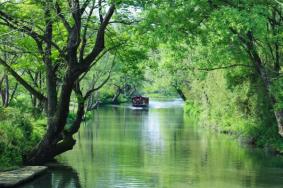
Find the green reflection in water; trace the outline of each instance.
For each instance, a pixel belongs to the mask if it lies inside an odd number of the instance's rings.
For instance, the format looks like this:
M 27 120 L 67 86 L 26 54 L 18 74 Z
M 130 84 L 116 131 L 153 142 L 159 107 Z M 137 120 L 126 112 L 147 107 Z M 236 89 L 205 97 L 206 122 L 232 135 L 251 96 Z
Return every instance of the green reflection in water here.
M 72 167 L 72 170 L 53 169 L 46 175 L 26 186 L 34 188 L 36 184 L 51 185 L 57 188 L 62 181 L 66 187 L 147 187 L 178 188 L 197 187 L 204 188 L 211 187 L 215 188 L 258 187 L 283 187 L 283 161 L 281 157 L 269 156 L 260 151 L 252 150 L 239 145 L 228 136 L 211 133 L 195 126 L 190 120 L 185 118 L 181 107 L 161 108 L 151 108 L 147 111 L 136 110 L 120 107 L 108 107 L 97 110 L 94 114 L 93 121 L 83 124 L 77 138 L 78 142 L 74 149 L 60 157 L 61 161 Z

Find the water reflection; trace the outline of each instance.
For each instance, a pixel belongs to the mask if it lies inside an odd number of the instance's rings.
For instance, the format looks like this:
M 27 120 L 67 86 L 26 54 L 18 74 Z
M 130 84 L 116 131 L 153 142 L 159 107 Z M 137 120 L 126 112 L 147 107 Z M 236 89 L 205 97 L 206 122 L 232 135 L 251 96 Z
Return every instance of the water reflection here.
M 195 126 L 191 120 L 184 117 L 180 101 L 168 102 L 167 106 L 159 102 L 151 103 L 152 108 L 146 111 L 131 109 L 127 107 L 109 107 L 100 109 L 94 113 L 94 119 L 83 125 L 77 137 L 78 142 L 74 150 L 66 153 L 59 160 L 75 169 L 62 171 L 53 170 L 47 175 L 30 184 L 31 187 L 41 187 L 47 185 L 51 187 L 85 187 L 89 188 L 96 187 L 161 187 L 167 188 L 198 187 L 202 188 L 251 187 L 262 188 L 267 187 L 278 188 L 283 186 L 283 161 L 281 157 L 271 156 L 259 151 L 243 147 L 229 137 L 208 132 Z
M 21 187 L 25 188 L 59 188 L 70 187 L 81 188 L 81 186 L 78 174 L 73 168 L 66 166 L 59 166 L 57 167 L 53 167 L 48 170 L 48 172 L 34 181 L 25 185 Z
M 157 114 L 153 112 L 144 117 L 142 124 L 143 129 L 141 130 L 143 135 L 141 136 L 144 138 L 142 138 L 145 142 L 144 146 L 145 150 L 153 155 L 156 155 L 156 152 L 162 152 L 162 149 L 164 145 L 164 140 L 163 136 L 161 132 L 161 127 L 160 120 L 158 114 Z

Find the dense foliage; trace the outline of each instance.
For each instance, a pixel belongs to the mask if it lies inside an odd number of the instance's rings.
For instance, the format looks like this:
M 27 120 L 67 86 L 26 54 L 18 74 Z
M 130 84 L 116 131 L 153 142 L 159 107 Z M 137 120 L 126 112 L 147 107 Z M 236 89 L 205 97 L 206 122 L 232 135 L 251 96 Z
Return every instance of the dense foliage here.
M 25 163 L 38 164 L 46 161 L 65 151 L 72 149 L 75 144 L 73 136 L 79 129 L 86 112 L 95 109 L 98 104 L 116 104 L 128 100 L 134 95 L 146 93 L 152 96 L 178 96 L 187 102 L 187 114 L 198 116 L 200 124 L 209 126 L 226 133 L 230 133 L 240 136 L 250 143 L 273 148 L 278 151 L 282 151 L 283 121 L 283 79 L 282 75 L 283 17 L 283 6 L 276 1 L 254 0 L 227 0 L 223 1 L 197 0 L 111 1 L 73 0 L 68 3 L 61 1 L 0 1 L 0 85 L 1 115 L 0 142 L 8 143 L 0 151 L 7 154 L 0 163 L 6 163 L 25 153 Z M 37 127 L 26 119 L 39 119 L 47 125 L 47 131 L 37 134 Z M 24 114 L 5 118 L 11 115 L 6 110 Z M 34 142 L 41 138 L 40 144 L 34 147 Z M 21 143 L 26 143 L 24 148 Z
M 0 108 L 0 116 L 1 120 L 0 127 L 0 154 L 1 152 L 0 161 L 0 170 L 4 170 L 7 168 L 14 167 L 18 166 L 22 164 L 23 155 L 35 146 L 40 140 L 43 135 L 46 128 L 46 121 L 43 119 L 36 119 L 32 117 L 26 113 L 24 113 L 15 108 Z
M 176 11 L 176 15 L 170 14 L 170 19 L 165 18 L 156 21 L 158 26 L 154 28 L 150 24 L 148 29 L 154 29 L 157 36 L 162 35 L 157 42 L 159 51 L 165 52 L 158 64 L 161 69 L 168 71 L 173 70 L 169 75 L 171 79 L 182 80 L 180 87 L 188 98 L 187 105 L 187 110 L 190 115 L 198 114 L 201 125 L 206 125 L 226 133 L 232 133 L 242 137 L 250 143 L 268 147 L 282 151 L 282 103 L 282 41 L 282 7 L 275 1 L 192 1 L 186 3 L 182 1 L 177 1 L 173 3 L 162 1 L 163 10 L 156 9 L 148 13 L 153 18 L 159 19 L 158 15 L 163 15 Z M 163 67 L 167 61 L 170 66 Z M 163 82 L 168 82 L 166 75 Z M 168 28 L 168 25 L 174 26 Z

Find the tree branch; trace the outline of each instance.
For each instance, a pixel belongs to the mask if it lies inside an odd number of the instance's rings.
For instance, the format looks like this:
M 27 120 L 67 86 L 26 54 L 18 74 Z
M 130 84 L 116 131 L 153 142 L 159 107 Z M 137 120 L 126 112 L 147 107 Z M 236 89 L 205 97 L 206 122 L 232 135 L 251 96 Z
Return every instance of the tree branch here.
M 41 101 L 42 101 L 46 102 L 47 100 L 47 99 L 42 93 L 38 91 L 29 84 L 15 71 L 2 59 L 0 57 L 0 64 L 4 66 L 9 73 L 18 81 L 21 85 L 33 95 Z
M 7 26 L 13 29 L 17 30 L 26 34 L 34 39 L 37 44 L 41 44 L 43 42 L 41 41 L 47 42 L 45 37 L 34 31 L 34 29 L 28 26 L 17 19 L 16 19 L 11 16 L 0 10 L 0 20 L 2 20 L 5 22 L 0 22 L 0 24 Z M 59 52 L 62 57 L 65 57 L 64 52 L 57 44 L 52 41 L 51 42 L 52 46 Z
M 112 70 L 115 64 L 116 55 L 115 55 L 110 69 L 108 73 L 108 75 L 106 79 L 98 86 L 97 87 L 92 89 L 87 92 L 83 98 L 84 98 L 85 101 L 88 97 L 90 97 L 91 94 L 96 91 L 102 88 L 108 81 L 110 79 Z
M 111 51 L 112 50 L 113 50 L 118 47 L 124 44 L 125 43 L 121 43 L 116 45 L 115 45 L 110 48 L 107 49 L 102 52 L 99 56 L 99 57 L 96 58 L 94 62 L 92 62 L 92 63 L 88 68 L 89 71 L 93 66 L 97 65 L 96 64 L 106 53 Z M 86 71 L 79 79 L 80 81 L 87 75 L 88 71 Z
M 87 19 L 86 23 L 83 29 L 82 40 L 82 42 L 80 52 L 79 58 L 80 62 L 83 62 L 84 55 L 84 51 L 87 43 L 87 41 L 86 37 L 88 29 L 88 25 L 91 19 L 91 17 L 95 8 L 94 2 L 91 8 L 88 16 Z
M 99 12 L 98 10 L 100 22 L 103 23 L 104 17 L 103 19 L 102 12 L 102 0 L 98 0 L 98 6 Z
M 244 67 L 253 68 L 253 66 L 244 64 L 233 64 L 231 65 L 218 67 L 208 68 L 194 68 L 195 70 L 206 71 L 212 71 L 214 70 L 225 69 L 239 67 Z
M 58 2 L 59 1 L 56 1 L 55 6 L 56 13 L 63 23 L 65 27 L 70 34 L 71 31 L 71 27 L 70 25 L 63 14 L 60 6 Z
M 91 0 L 86 0 L 83 4 L 81 9 L 80 10 L 80 14 L 82 15 L 86 9 L 89 4 Z
M 11 27 L 11 28 L 19 30 L 27 34 L 33 38 L 34 40 L 39 41 L 44 40 L 44 37 L 35 32 L 33 29 L 25 25 L 19 21 L 7 14 L 0 10 L 0 19 L 1 19 L 5 22 L 7 26 Z
M 98 31 L 95 45 L 90 54 L 84 59 L 84 63 L 88 66 L 90 65 L 104 48 L 105 46 L 105 40 L 104 42 L 105 36 L 105 32 L 107 25 L 108 25 L 111 18 L 114 13 L 115 7 L 115 6 L 116 5 L 112 4 L 109 9 L 105 17 L 102 22 Z

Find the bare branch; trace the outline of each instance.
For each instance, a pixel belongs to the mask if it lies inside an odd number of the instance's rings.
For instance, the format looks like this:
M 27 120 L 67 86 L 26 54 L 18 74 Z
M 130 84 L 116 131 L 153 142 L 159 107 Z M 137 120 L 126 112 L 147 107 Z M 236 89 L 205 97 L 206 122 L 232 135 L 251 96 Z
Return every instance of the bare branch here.
M 89 97 L 90 97 L 91 94 L 96 91 L 102 88 L 108 81 L 110 79 L 112 70 L 115 64 L 116 55 L 115 55 L 110 69 L 108 73 L 108 75 L 106 79 L 98 86 L 97 87 L 90 90 L 85 94 L 84 99 L 85 100 Z
M 116 45 L 115 45 L 110 48 L 107 49 L 102 52 L 99 56 L 99 58 L 98 56 L 94 62 L 92 62 L 92 63 L 88 68 L 89 71 L 93 66 L 95 66 L 98 61 L 107 53 L 115 49 L 124 44 L 125 43 L 121 43 Z M 79 80 L 81 81 L 87 74 L 88 72 L 87 70 L 80 78 Z

